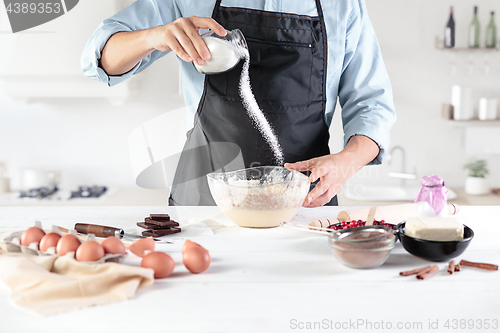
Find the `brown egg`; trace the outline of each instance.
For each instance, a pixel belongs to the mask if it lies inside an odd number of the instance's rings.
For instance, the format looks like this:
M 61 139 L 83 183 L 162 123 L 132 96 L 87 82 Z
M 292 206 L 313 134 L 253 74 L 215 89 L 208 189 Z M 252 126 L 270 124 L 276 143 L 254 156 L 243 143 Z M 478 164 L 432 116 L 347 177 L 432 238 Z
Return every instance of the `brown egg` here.
M 186 240 L 184 244 L 182 249 L 182 253 L 184 253 L 187 249 L 192 247 L 195 246 L 200 247 L 204 249 L 202 246 L 197 243 L 193 242 L 189 240 Z
M 69 252 L 75 252 L 80 245 L 81 243 L 79 239 L 74 235 L 70 234 L 65 234 L 67 235 L 62 236 L 58 243 L 57 242 L 56 252 L 58 255 L 63 256 L 67 254 Z
M 61 237 L 59 234 L 55 233 L 48 233 L 41 239 L 39 247 L 40 251 L 46 251 L 50 248 L 56 246 Z
M 103 246 L 105 253 L 118 254 L 126 254 L 126 250 L 124 245 L 120 239 L 114 236 L 109 236 L 100 244 Z
M 29 246 L 31 243 L 36 242 L 40 243 L 41 240 L 45 234 L 45 233 L 41 228 L 35 227 L 30 227 L 22 234 L 21 241 L 21 245 L 25 246 Z
M 174 269 L 175 265 L 174 261 L 168 254 L 161 252 L 151 252 L 146 255 L 141 262 L 141 266 L 147 268 L 151 268 L 155 271 L 154 276 L 155 280 L 156 279 L 162 278 L 170 276 Z
M 209 266 L 211 262 L 211 259 L 208 251 L 201 247 L 196 246 L 192 246 L 187 248 L 182 255 L 184 266 L 192 273 L 198 274 L 206 270 Z
M 76 259 L 79 261 L 96 261 L 104 257 L 105 253 L 103 246 L 95 241 L 91 240 L 85 242 L 80 245 L 76 251 Z
M 155 248 L 155 244 L 153 239 L 148 237 L 149 238 L 143 238 L 133 243 L 129 246 L 129 250 L 136 255 L 140 257 L 144 257 L 146 255 L 150 252 L 153 252 Z

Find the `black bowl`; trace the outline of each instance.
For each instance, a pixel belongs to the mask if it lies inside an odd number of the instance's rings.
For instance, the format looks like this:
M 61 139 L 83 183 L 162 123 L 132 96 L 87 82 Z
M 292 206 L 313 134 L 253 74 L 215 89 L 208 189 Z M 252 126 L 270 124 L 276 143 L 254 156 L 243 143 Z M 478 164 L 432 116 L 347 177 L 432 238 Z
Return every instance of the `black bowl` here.
M 405 228 L 405 221 L 397 224 L 397 231 L 398 237 L 406 251 L 413 255 L 426 260 L 438 262 L 447 261 L 460 255 L 466 250 L 474 236 L 474 232 L 464 224 L 464 239 L 456 241 L 432 241 L 419 239 L 408 236 L 404 234 Z

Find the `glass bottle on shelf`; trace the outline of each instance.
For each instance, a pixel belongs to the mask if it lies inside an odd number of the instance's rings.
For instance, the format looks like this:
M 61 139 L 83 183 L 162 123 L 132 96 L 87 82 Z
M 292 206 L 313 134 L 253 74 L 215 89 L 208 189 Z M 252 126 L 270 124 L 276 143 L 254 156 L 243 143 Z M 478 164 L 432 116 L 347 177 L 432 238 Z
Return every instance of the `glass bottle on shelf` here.
M 487 27 L 486 34 L 486 41 L 485 46 L 488 48 L 495 48 L 497 43 L 496 36 L 496 27 L 494 17 L 494 11 L 492 11 L 490 21 Z
M 451 5 L 450 10 L 450 14 L 448 22 L 445 29 L 444 47 L 449 48 L 453 48 L 455 45 L 455 24 L 453 16 L 453 8 Z
M 475 6 L 474 9 L 474 16 L 469 28 L 469 41 L 468 46 L 472 48 L 477 48 L 479 47 L 480 27 L 480 26 L 477 13 L 479 7 Z

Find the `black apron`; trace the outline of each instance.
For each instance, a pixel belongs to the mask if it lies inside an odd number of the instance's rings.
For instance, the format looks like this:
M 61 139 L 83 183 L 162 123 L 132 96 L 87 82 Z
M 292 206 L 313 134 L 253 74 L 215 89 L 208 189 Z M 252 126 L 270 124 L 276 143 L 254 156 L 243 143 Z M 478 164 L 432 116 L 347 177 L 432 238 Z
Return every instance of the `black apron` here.
M 261 109 L 275 132 L 284 152 L 285 162 L 293 163 L 329 154 L 329 134 L 325 116 L 326 92 L 326 32 L 320 1 L 316 0 L 318 17 L 256 10 L 237 7 L 222 7 L 217 0 L 212 17 L 228 30 L 240 29 L 245 37 L 250 53 L 250 79 L 254 95 Z M 272 165 L 276 163 L 271 149 L 246 112 L 239 94 L 239 81 L 244 60 L 226 73 L 206 75 L 204 89 L 198 108 L 193 129 L 189 133 L 174 177 L 169 204 L 174 205 L 215 205 L 209 190 L 206 175 L 214 171 L 232 171 L 262 165 Z M 335 196 L 329 204 L 338 205 Z

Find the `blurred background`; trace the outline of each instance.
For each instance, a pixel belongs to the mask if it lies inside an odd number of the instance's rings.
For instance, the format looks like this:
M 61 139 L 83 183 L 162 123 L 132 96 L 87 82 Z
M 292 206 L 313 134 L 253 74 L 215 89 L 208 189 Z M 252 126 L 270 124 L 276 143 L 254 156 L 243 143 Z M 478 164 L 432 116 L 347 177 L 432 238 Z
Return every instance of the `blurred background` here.
M 128 81 L 111 88 L 82 76 L 80 68 L 80 55 L 86 41 L 102 20 L 133 2 L 122 0 L 84 0 L 62 17 L 24 32 L 12 33 L 5 8 L 0 7 L 0 180 L 0 205 L 29 204 L 129 204 L 142 205 L 167 204 L 168 184 L 175 161 L 159 162 L 171 153 L 151 152 L 173 144 L 178 150 L 184 139 L 184 118 L 177 58 L 172 54 L 167 55 L 139 75 Z M 500 49 L 485 48 L 486 31 L 492 11 L 500 12 L 500 3 L 496 0 L 417 1 L 395 0 L 367 0 L 368 12 L 376 31 L 393 87 L 398 120 L 391 133 L 392 146 L 390 159 L 380 166 L 365 167 L 348 182 L 340 196 L 339 205 L 361 205 L 410 199 L 418 191 L 420 178 L 428 173 L 442 176 L 454 195 L 454 201 L 464 204 L 500 204 L 500 198 L 495 191 L 500 185 L 500 125 L 497 105 L 495 119 L 479 120 L 480 98 L 500 101 Z M 485 178 L 488 189 L 474 193 L 474 189 L 464 190 L 469 172 L 462 166 L 473 160 L 483 160 L 489 172 Z M 342 149 L 342 126 L 338 107 L 331 129 L 331 148 L 334 153 Z M 468 49 L 469 31 L 476 4 L 480 26 L 480 48 Z M 443 40 L 452 4 L 457 41 L 454 48 L 444 48 Z M 466 116 L 450 113 L 453 89 L 461 91 L 459 103 L 470 106 L 470 115 Z M 152 122 L 160 133 L 155 139 L 162 141 L 157 148 L 146 149 L 155 145 L 144 132 Z M 57 187 L 57 191 L 47 194 L 28 191 L 43 187 Z M 138 185 L 156 189 L 142 191 Z M 151 175 L 142 174 L 142 169 L 149 169 Z M 20 199 L 21 191 L 30 198 Z

